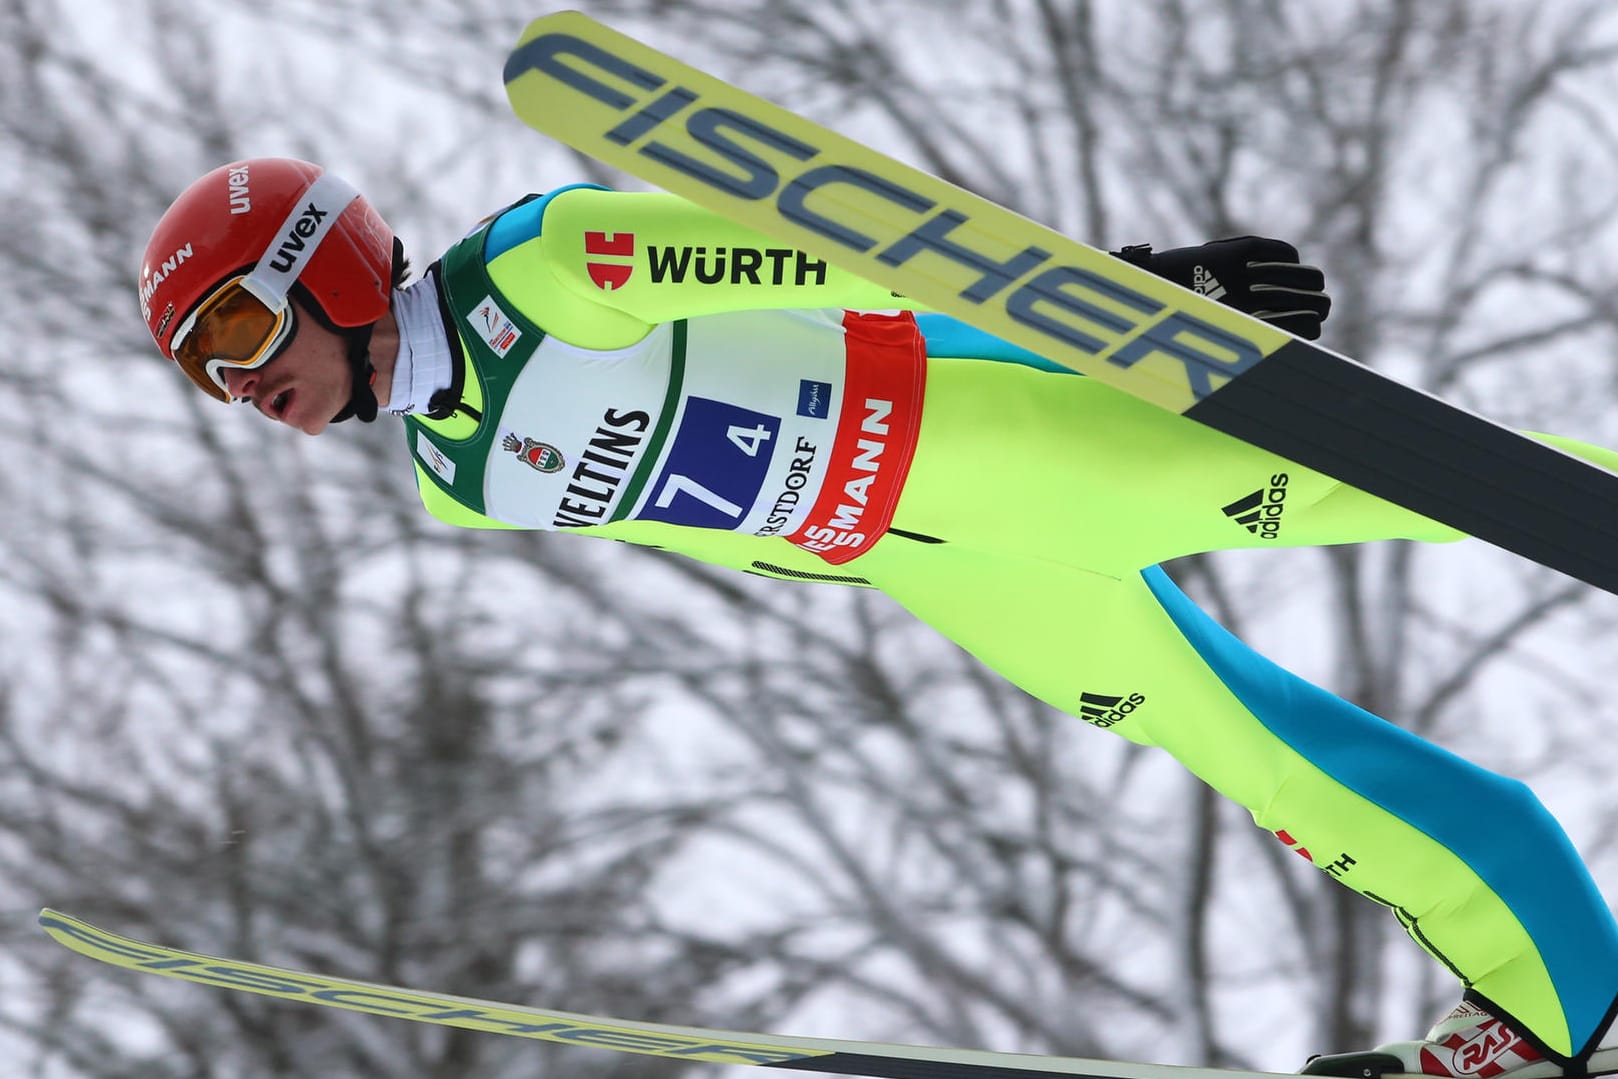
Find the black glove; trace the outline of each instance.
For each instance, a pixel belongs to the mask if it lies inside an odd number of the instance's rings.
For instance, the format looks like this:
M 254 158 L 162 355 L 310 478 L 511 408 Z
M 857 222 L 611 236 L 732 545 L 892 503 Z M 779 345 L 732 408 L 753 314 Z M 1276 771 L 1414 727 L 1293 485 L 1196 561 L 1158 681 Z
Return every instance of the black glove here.
M 1167 280 L 1217 300 L 1303 338 L 1313 340 L 1320 336 L 1321 326 L 1330 309 L 1330 298 L 1324 291 L 1324 275 L 1317 267 L 1300 265 L 1297 249 L 1285 241 L 1244 235 L 1215 241 L 1198 246 L 1153 253 L 1149 245 L 1133 245 L 1112 254 Z

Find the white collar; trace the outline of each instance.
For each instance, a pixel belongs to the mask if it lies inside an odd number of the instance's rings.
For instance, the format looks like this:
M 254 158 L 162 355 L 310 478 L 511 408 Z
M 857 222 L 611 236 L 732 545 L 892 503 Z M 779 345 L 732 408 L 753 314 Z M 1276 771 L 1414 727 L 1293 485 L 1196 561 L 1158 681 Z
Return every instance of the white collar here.
M 388 411 L 397 414 L 425 411 L 433 394 L 451 385 L 453 374 L 452 355 L 440 314 L 437 282 L 430 272 L 420 280 L 393 293 L 392 309 L 399 331 L 399 346 L 392 377 Z

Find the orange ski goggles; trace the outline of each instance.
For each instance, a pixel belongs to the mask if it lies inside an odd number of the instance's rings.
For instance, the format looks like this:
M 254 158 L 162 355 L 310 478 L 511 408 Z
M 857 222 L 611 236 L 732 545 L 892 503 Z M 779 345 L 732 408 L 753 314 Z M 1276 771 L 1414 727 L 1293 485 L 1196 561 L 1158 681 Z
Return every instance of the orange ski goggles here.
M 171 343 L 173 357 L 190 380 L 210 396 L 228 402 L 231 398 L 223 373 L 229 369 L 248 370 L 258 368 L 273 358 L 290 339 L 297 328 L 291 303 L 283 301 L 279 308 L 273 307 L 257 294 L 244 274 L 226 280 L 204 299 L 176 330 Z

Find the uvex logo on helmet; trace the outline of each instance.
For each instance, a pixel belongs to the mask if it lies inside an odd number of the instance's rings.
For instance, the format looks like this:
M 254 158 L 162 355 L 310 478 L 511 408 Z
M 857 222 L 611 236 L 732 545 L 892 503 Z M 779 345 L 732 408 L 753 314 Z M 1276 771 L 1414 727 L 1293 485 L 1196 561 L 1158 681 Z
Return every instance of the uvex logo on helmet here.
M 314 203 L 310 203 L 289 229 L 270 261 L 270 267 L 280 273 L 288 273 L 292 271 L 307 247 L 307 240 L 317 234 L 321 223 L 332 211 L 319 209 Z
M 228 185 L 230 213 L 234 215 L 250 213 L 252 206 L 249 187 L 249 165 L 244 163 L 229 168 L 228 177 Z

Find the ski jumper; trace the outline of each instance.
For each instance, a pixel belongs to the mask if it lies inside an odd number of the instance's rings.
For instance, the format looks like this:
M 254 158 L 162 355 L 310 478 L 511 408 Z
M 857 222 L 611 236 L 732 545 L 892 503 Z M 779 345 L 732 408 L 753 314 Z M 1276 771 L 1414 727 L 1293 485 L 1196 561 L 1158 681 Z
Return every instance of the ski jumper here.
M 1189 601 L 1156 563 L 1192 553 L 1230 548 L 1459 538 L 1453 530 L 1052 364 L 672 197 L 578 185 L 512 206 L 449 251 L 418 287 L 439 287 L 442 316 L 463 353 L 454 384 L 405 425 L 425 506 L 452 525 L 570 530 L 651 545 L 759 575 L 877 587 L 1019 686 L 1055 707 L 1140 744 L 1159 746 L 1338 880 L 1393 911 L 1412 937 L 1489 1005 L 1557 1058 L 1593 1049 L 1618 996 L 1618 928 L 1568 837 L 1525 786 L 1485 771 L 1285 671 L 1247 648 Z M 1618 453 L 1552 440 L 1612 468 Z

